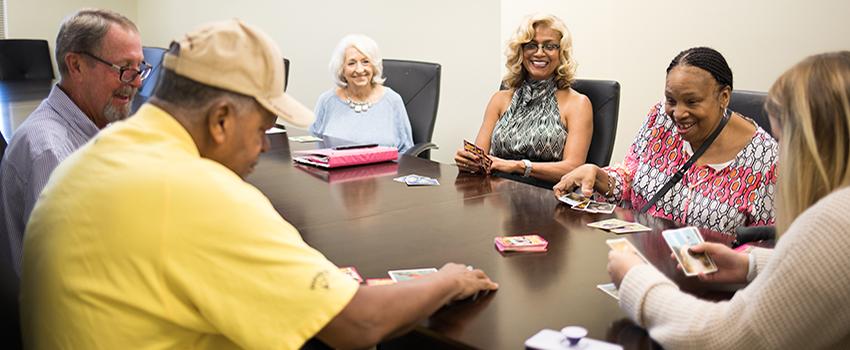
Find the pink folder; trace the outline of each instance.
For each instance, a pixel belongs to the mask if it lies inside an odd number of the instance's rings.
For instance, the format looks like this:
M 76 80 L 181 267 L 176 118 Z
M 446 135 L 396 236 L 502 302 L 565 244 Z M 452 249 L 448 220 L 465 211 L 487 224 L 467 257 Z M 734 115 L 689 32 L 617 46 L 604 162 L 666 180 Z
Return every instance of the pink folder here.
M 329 148 L 312 150 L 298 151 L 293 152 L 293 161 L 304 164 L 308 164 L 325 168 L 334 168 L 390 161 L 398 159 L 398 151 L 395 147 L 375 146 L 374 147 L 358 148 L 338 150 Z

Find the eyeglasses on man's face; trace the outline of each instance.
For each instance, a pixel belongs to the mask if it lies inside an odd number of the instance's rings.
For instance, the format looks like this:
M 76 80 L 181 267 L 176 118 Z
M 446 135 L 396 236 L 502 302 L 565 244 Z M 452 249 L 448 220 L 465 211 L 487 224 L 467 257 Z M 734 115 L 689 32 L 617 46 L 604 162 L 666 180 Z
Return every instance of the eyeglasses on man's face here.
M 545 51 L 550 53 L 558 51 L 560 48 L 560 44 L 552 42 L 547 42 L 540 44 L 536 42 L 532 41 L 526 43 L 522 45 L 523 51 L 534 52 L 541 48 Z
M 93 54 L 86 52 L 82 52 L 80 53 L 92 58 L 101 63 L 102 63 L 119 72 L 119 78 L 122 83 L 132 83 L 138 76 L 142 82 L 148 77 L 152 69 L 151 65 L 143 61 L 141 63 L 138 69 L 124 66 L 124 67 L 115 64 L 107 61 Z

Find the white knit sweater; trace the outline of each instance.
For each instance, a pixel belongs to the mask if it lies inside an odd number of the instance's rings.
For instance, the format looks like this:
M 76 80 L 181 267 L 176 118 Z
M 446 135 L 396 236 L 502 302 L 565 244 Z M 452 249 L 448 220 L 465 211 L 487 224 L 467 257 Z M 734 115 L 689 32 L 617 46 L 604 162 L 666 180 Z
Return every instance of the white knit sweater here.
M 731 300 L 722 302 L 704 301 L 680 291 L 676 285 L 651 265 L 639 265 L 628 272 L 619 288 L 620 306 L 635 322 L 649 330 L 650 336 L 666 348 L 677 349 L 795 349 L 850 348 L 850 188 L 843 188 L 824 198 L 803 213 L 780 239 L 774 250 L 758 249 L 753 250 L 758 275 L 746 288 L 737 292 Z

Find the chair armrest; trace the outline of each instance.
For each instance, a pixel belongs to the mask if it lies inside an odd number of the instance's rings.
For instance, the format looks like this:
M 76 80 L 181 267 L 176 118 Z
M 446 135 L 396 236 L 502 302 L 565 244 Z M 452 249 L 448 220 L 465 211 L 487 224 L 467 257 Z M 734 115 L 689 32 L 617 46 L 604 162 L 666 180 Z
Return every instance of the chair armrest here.
M 427 143 L 420 143 L 416 144 L 405 152 L 406 156 L 407 155 L 418 157 L 425 151 L 435 149 L 440 149 L 435 143 L 425 142 Z

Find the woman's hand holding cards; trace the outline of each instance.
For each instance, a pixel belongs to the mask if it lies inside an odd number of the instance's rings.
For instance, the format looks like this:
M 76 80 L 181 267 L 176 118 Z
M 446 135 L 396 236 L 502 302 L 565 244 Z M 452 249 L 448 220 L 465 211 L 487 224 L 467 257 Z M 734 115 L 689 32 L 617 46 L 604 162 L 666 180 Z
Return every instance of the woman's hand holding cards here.
M 604 173 L 595 164 L 586 164 L 576 168 L 562 177 L 561 179 L 553 188 L 556 197 L 560 197 L 568 193 L 572 192 L 577 188 L 581 188 L 581 194 L 586 197 L 591 197 L 597 186 L 599 173 Z
M 640 264 L 644 264 L 645 262 L 642 258 L 633 252 L 626 252 L 613 249 L 609 251 L 607 270 L 612 281 L 618 288 L 626 274 L 634 267 Z
M 704 242 L 689 248 L 692 253 L 705 253 L 711 257 L 717 267 L 717 271 L 712 273 L 707 274 L 702 272 L 697 277 L 702 281 L 718 283 L 746 283 L 746 279 L 749 266 L 749 259 L 747 253 L 740 253 L 723 244 Z M 682 266 L 678 264 L 676 269 L 681 270 Z M 671 253 L 671 258 L 675 259 L 675 255 Z

